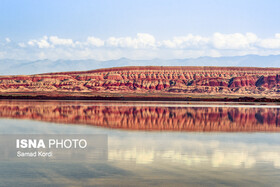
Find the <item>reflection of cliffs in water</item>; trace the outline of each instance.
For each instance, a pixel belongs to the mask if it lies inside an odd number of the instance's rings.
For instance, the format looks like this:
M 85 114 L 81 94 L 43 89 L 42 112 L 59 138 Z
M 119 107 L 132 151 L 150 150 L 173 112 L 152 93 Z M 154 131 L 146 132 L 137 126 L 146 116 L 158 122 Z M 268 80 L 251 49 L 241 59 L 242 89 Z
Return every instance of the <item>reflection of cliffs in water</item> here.
M 241 106 L 232 107 L 221 106 L 213 107 L 196 106 L 192 105 L 189 107 L 168 107 L 168 105 L 154 106 L 150 106 L 140 105 L 136 103 L 129 104 L 130 106 L 121 105 L 116 102 L 114 106 L 103 103 L 90 103 L 60 102 L 18 102 L 0 101 L 0 118 L 28 119 L 52 122 L 61 123 L 85 124 L 104 127 L 137 130 L 163 130 L 186 131 L 280 131 L 280 108 L 251 107 Z

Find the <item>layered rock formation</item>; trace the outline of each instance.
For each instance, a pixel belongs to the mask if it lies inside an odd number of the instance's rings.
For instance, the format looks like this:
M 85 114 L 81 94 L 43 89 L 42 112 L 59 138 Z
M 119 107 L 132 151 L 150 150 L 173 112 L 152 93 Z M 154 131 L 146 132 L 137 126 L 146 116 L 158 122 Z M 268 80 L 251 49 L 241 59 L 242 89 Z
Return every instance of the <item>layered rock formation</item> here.
M 181 94 L 188 96 L 197 95 L 207 95 L 246 96 L 258 97 L 262 96 L 269 97 L 280 97 L 280 68 L 259 68 L 227 67 L 165 67 L 161 66 L 157 67 L 133 67 L 111 68 L 80 72 L 69 72 L 41 74 L 26 76 L 0 76 L 0 93 L 28 93 L 32 92 L 55 93 L 86 93 L 90 95 L 113 93 L 121 94 L 125 93 L 160 94 L 158 95 Z
M 275 106 L 270 108 L 262 107 L 258 106 L 252 107 L 252 105 L 248 106 L 210 106 L 212 107 L 190 105 L 173 107 L 169 105 L 157 104 L 113 103 L 115 104 L 105 103 L 93 103 L 87 102 L 83 103 L 54 101 L 50 102 L 0 101 L 0 118 L 28 119 L 35 120 L 60 123 L 83 124 L 111 128 L 134 130 L 157 130 L 180 131 L 223 131 L 227 132 L 242 131 L 246 132 L 263 131 L 275 131 L 280 132 L 280 108 Z

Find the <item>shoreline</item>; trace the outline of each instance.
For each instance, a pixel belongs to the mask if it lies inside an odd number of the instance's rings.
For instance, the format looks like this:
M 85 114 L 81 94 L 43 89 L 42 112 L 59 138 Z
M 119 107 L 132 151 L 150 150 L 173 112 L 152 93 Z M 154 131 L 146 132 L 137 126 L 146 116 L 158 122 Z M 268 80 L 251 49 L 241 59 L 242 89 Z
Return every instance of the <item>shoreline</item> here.
M 0 100 L 5 100 L 9 99 L 14 100 L 92 100 L 123 101 L 195 101 L 216 102 L 246 102 L 250 103 L 257 102 L 271 102 L 280 103 L 280 98 L 268 98 L 264 97 L 260 98 L 250 97 L 210 97 L 188 97 L 190 96 L 183 97 L 181 96 L 177 97 L 159 96 L 161 97 L 149 96 L 140 96 L 142 97 L 130 96 L 126 97 L 122 96 L 57 96 L 37 95 L 0 95 Z

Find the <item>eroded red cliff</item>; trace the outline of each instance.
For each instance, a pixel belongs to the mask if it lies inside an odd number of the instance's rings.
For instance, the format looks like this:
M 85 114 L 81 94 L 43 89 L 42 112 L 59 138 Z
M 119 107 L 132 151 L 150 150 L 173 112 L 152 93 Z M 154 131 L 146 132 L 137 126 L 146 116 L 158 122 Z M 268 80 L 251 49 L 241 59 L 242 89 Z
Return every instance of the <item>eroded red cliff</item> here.
M 166 67 L 161 66 L 157 67 L 134 67 L 112 68 L 80 72 L 67 72 L 43 74 L 24 76 L 0 76 L 0 93 L 17 93 L 42 92 L 49 93 L 53 92 L 62 93 L 83 93 L 94 94 L 98 93 L 102 94 L 111 93 L 128 93 L 159 94 L 163 95 L 174 94 L 184 94 L 189 96 L 194 95 L 223 95 L 232 96 L 236 95 L 241 96 L 256 96 L 275 97 L 280 96 L 280 68 L 265 68 L 221 67 Z

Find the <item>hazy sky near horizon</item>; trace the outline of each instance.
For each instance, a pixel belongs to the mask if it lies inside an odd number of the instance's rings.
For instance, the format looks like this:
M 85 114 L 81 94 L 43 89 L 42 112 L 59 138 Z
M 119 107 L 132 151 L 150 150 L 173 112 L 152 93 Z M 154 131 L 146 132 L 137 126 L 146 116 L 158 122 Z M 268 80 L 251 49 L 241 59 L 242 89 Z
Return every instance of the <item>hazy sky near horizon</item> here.
M 270 0 L 154 0 L 83 0 L 79 1 L 71 0 L 0 0 L 0 59 L 8 58 L 15 59 L 88 59 L 106 60 L 124 57 L 135 59 L 144 59 L 161 58 L 165 59 L 198 57 L 203 56 L 231 56 L 251 54 L 265 55 L 280 54 L 280 1 Z

